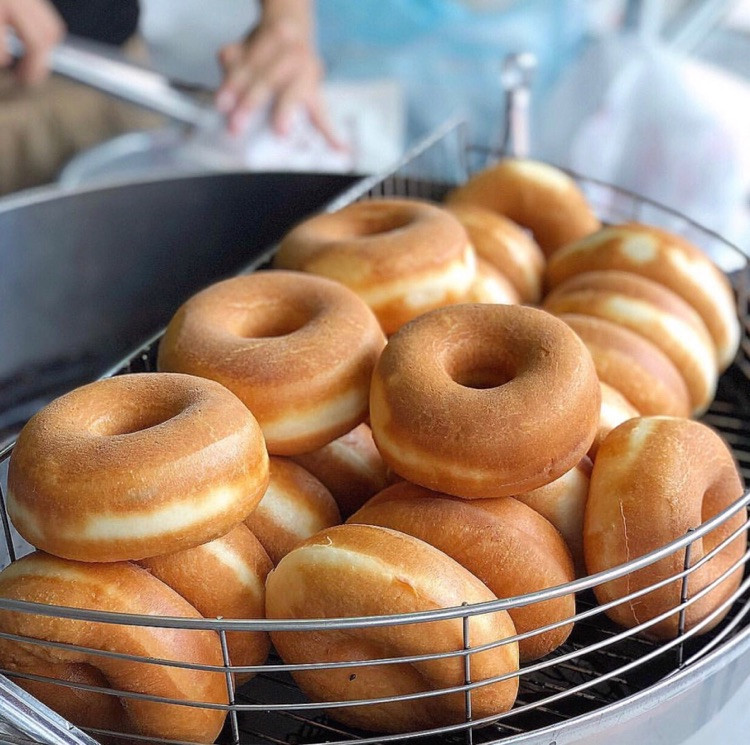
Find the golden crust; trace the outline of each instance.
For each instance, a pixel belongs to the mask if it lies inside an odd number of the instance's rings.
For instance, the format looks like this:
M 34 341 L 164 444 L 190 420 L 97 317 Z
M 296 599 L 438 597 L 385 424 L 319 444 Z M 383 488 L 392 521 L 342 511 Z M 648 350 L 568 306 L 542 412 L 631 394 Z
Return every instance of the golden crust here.
M 700 423 L 686 419 L 666 417 L 643 417 L 625 422 L 610 433 L 600 448 L 593 468 L 584 526 L 584 548 L 587 567 L 590 573 L 602 571 L 643 555 L 681 537 L 735 502 L 743 493 L 742 481 L 728 447 L 714 431 Z M 663 587 L 612 608 L 606 612 L 617 623 L 629 627 L 648 621 L 680 604 L 682 581 L 677 579 Z M 643 569 L 595 587 L 596 598 L 603 604 L 677 574 L 684 568 L 684 551 L 680 550 Z M 687 593 L 691 598 L 735 564 L 745 552 L 747 537 L 743 531 L 714 557 L 690 574 Z M 737 589 L 742 575 L 741 565 L 703 597 L 685 609 L 686 631 L 704 620 Z M 690 558 L 693 565 L 744 524 L 746 511 L 741 510 L 702 539 L 693 541 Z M 677 612 L 648 629 L 648 635 L 659 638 L 672 638 L 678 634 L 678 616 Z M 728 607 L 701 629 L 700 634 L 710 630 L 724 617 Z
M 490 601 L 496 597 L 481 581 L 444 553 L 411 536 L 384 528 L 361 525 L 344 525 L 324 530 L 289 553 L 269 576 L 267 587 L 267 617 L 277 618 L 359 617 L 425 611 Z M 272 641 L 286 663 L 376 659 L 456 651 L 464 648 L 462 619 L 457 619 L 414 624 L 322 631 L 313 635 L 303 632 L 272 632 Z M 455 656 L 410 663 L 294 673 L 296 681 L 312 700 L 325 702 L 365 699 L 448 688 L 465 682 L 463 657 Z M 349 725 L 381 732 L 405 732 L 465 721 L 464 695 L 456 693 L 394 703 L 329 709 L 330 716 Z M 513 642 L 471 654 L 472 682 L 518 671 L 518 646 Z M 511 708 L 518 688 L 518 677 L 472 690 L 473 716 L 480 717 L 495 715 Z M 469 622 L 470 644 L 475 647 L 504 639 L 516 633 L 510 616 L 502 611 L 471 616 Z
M 10 460 L 8 500 L 9 513 L 17 529 L 33 545 L 57 556 L 84 561 L 115 561 L 144 558 L 195 546 L 218 537 L 243 520 L 261 499 L 268 480 L 268 457 L 258 423 L 238 398 L 218 383 L 186 375 L 148 373 L 119 376 L 83 386 L 53 401 L 32 418 L 21 433 Z
M 404 479 L 443 492 L 469 498 L 509 496 L 549 483 L 574 466 L 588 450 L 596 433 L 600 406 L 600 391 L 593 363 L 583 344 L 566 325 L 547 312 L 523 306 L 466 305 L 432 311 L 409 324 L 391 338 L 374 372 L 371 390 L 371 424 L 375 441 L 385 461 Z
M 386 341 L 373 313 L 351 290 L 329 279 L 296 272 L 268 271 L 230 279 L 210 286 L 187 301 L 173 317 L 159 346 L 158 369 L 185 372 L 216 380 L 234 392 L 253 413 L 262 427 L 269 453 L 287 455 L 315 450 L 358 425 L 367 415 L 369 382 L 373 367 Z
M 573 563 L 565 542 L 554 526 L 539 513 L 510 497 L 468 501 L 433 491 L 403 481 L 374 496 L 346 522 L 381 526 L 407 533 L 438 548 L 478 577 L 499 598 L 513 597 L 564 584 L 574 579 Z M 511 609 L 509 613 L 519 634 L 533 631 L 545 625 L 563 621 L 575 615 L 575 599 L 572 594 L 555 599 Z M 534 660 L 551 652 L 566 640 L 573 628 L 572 622 L 549 631 L 539 633 L 519 641 L 519 654 L 522 661 Z

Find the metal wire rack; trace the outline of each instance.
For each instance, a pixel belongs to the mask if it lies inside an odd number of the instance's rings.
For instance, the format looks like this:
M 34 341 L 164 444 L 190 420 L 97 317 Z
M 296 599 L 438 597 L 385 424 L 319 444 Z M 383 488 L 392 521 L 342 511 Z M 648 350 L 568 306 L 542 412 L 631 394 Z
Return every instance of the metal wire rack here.
M 733 540 L 748 531 L 749 491 L 740 500 L 687 535 L 654 552 L 606 572 L 518 598 L 402 616 L 288 621 L 156 618 L 50 606 L 0 599 L 0 610 L 113 624 L 214 630 L 219 634 L 224 652 L 224 666 L 199 666 L 186 662 L 146 659 L 104 648 L 96 649 L 46 642 L 1 632 L 0 637 L 48 648 L 53 647 L 140 663 L 210 670 L 225 675 L 229 704 L 211 704 L 229 714 L 220 743 L 271 743 L 277 745 L 320 745 L 330 743 L 366 745 L 396 741 L 427 743 L 527 743 L 530 732 L 542 737 L 563 723 L 604 710 L 681 673 L 750 628 L 750 575 L 746 572 L 738 588 L 714 613 L 730 608 L 726 618 L 709 633 L 698 635 L 714 616 L 685 631 L 686 609 L 748 561 L 750 550 L 708 587 L 690 596 L 689 577 Z M 743 325 L 743 347 L 734 365 L 721 377 L 715 401 L 702 420 L 719 430 L 731 447 L 744 478 L 750 480 L 750 315 L 748 311 L 748 261 L 741 251 L 679 213 L 612 186 L 577 177 L 603 221 L 641 220 L 677 231 L 704 249 L 731 276 Z M 419 623 L 461 623 L 463 646 L 454 650 L 368 661 L 287 665 L 273 653 L 265 665 L 241 667 L 229 665 L 225 634 L 230 631 L 291 631 L 314 632 Z M 569 641 L 547 657 L 522 666 L 519 672 L 476 681 L 471 678 L 472 655 L 511 640 L 478 647 L 470 646 L 473 617 L 572 593 L 576 596 L 575 626 Z M 364 180 L 329 206 L 331 210 L 360 198 L 398 195 L 440 200 L 451 186 L 494 155 L 465 145 L 461 128 L 452 123 L 410 154 L 392 173 Z M 448 689 L 376 699 L 317 703 L 304 698 L 292 675 L 303 670 L 350 668 L 353 675 L 371 665 L 405 665 L 452 657 L 461 661 L 464 676 Z M 660 617 L 626 630 L 609 621 L 592 593 L 594 586 L 632 572 L 672 555 L 682 558 L 683 571 L 620 600 L 631 599 L 671 582 L 681 583 L 681 601 Z M 459 723 L 406 734 L 387 735 L 358 731 L 337 723 L 325 710 L 413 699 L 456 693 L 464 698 L 465 718 Z M 472 717 L 472 695 L 478 688 L 517 675 L 521 685 L 514 708 L 502 714 L 482 718 Z M 86 736 L 25 697 L 24 704 L 50 727 L 46 740 L 16 739 L 12 742 L 90 743 Z M 5 509 L 4 484 L 11 447 L 0 452 L 0 512 L 7 551 L 6 563 L 31 550 L 13 529 Z M 697 562 L 691 561 L 691 546 L 717 526 L 741 514 L 740 526 L 722 543 Z M 158 336 L 110 372 L 114 374 L 154 371 Z M 61 684 L 111 695 L 183 706 L 206 706 L 200 702 L 183 701 L 77 683 Z M 648 638 L 648 628 L 668 616 L 677 616 L 680 634 L 671 641 L 658 643 Z M 179 743 L 92 728 L 87 734 L 112 741 Z M 232 672 L 251 672 L 255 677 L 235 691 Z M 246 271 L 261 269 L 273 252 L 273 248 L 255 257 Z M 14 679 L 61 683 L 50 676 L 12 673 Z M 514 638 L 543 632 L 547 627 Z

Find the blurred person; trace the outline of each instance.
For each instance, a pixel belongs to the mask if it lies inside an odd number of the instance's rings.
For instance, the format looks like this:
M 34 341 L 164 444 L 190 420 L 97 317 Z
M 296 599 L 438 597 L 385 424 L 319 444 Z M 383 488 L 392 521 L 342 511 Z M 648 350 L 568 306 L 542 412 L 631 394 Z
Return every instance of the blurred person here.
M 51 51 L 68 33 L 119 47 L 134 60 L 146 60 L 145 46 L 137 33 L 140 10 L 138 0 L 0 0 L 0 69 L 0 90 L 0 194 L 52 181 L 62 165 L 77 152 L 128 130 L 151 128 L 161 121 L 160 117 L 48 72 Z M 219 55 L 224 77 L 214 103 L 226 117 L 229 130 L 241 135 L 253 111 L 269 105 L 272 127 L 280 134 L 287 133 L 294 110 L 303 109 L 332 146 L 339 145 L 326 116 L 320 90 L 322 67 L 314 46 L 313 13 L 311 0 L 263 0 L 260 21 L 245 38 L 221 48 Z M 25 45 L 26 54 L 15 65 L 6 47 L 5 29 L 13 30 Z

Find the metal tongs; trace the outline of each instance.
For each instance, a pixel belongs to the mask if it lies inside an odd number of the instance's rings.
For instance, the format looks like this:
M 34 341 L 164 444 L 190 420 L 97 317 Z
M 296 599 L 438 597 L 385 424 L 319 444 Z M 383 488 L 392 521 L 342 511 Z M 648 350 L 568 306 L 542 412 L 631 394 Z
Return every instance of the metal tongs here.
M 530 117 L 531 85 L 537 66 L 537 59 L 532 53 L 524 52 L 509 55 L 504 59 L 500 79 L 505 95 L 505 124 L 499 151 L 503 155 L 526 159 L 530 154 Z

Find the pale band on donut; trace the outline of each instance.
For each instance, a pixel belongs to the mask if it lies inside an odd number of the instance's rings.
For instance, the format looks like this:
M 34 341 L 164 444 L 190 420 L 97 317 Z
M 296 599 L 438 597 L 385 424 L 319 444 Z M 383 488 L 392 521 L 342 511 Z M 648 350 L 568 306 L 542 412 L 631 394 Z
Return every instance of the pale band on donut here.
M 8 510 L 16 528 L 32 545 L 58 556 L 84 561 L 114 561 L 144 558 L 196 546 L 221 536 L 243 520 L 260 500 L 268 482 L 268 457 L 259 424 L 238 398 L 220 384 L 188 375 L 144 373 L 119 376 L 83 386 L 53 401 L 30 420 L 21 433 L 10 460 Z
M 386 334 L 391 334 L 407 321 L 432 309 L 462 301 L 474 279 L 476 271 L 476 257 L 465 230 L 452 214 L 435 204 L 415 199 L 369 199 L 352 204 L 334 213 L 321 213 L 302 222 L 283 238 L 274 260 L 274 267 L 309 272 L 335 279 L 355 291 L 374 311 Z
M 599 447 L 609 432 L 623 422 L 641 415 L 639 411 L 616 389 L 604 382 L 600 382 L 602 401 L 599 428 L 588 454 L 591 459 L 595 459 Z
M 411 536 L 385 528 L 362 525 L 345 525 L 326 529 L 287 554 L 268 578 L 266 605 L 268 619 L 292 619 L 378 616 L 426 611 L 492 601 L 496 597 L 480 580 L 444 553 Z M 325 629 L 315 633 L 286 631 L 271 632 L 273 644 L 286 664 L 379 659 L 453 652 L 465 649 L 463 620 L 459 618 L 400 625 L 379 625 L 350 629 Z M 401 664 L 374 665 L 293 672 L 297 684 L 315 702 L 352 701 L 441 690 L 465 684 L 464 656 L 458 655 Z M 474 683 L 508 674 L 509 678 L 472 689 L 472 714 L 477 718 L 493 716 L 511 708 L 518 690 L 518 643 L 501 643 L 516 632 L 512 621 L 505 610 L 469 616 L 468 631 L 471 647 L 493 646 L 471 654 L 471 679 Z M 331 717 L 351 726 L 381 732 L 408 732 L 466 721 L 465 696 L 460 692 L 394 702 L 327 709 Z
M 615 567 L 667 545 L 725 509 L 743 495 L 742 481 L 730 450 L 718 434 L 701 423 L 682 418 L 646 417 L 627 421 L 611 432 L 600 447 L 593 469 L 584 523 L 584 546 L 587 568 L 591 574 Z M 680 629 L 679 608 L 683 583 L 679 575 L 684 569 L 685 549 L 680 549 L 644 568 L 593 588 L 600 603 L 606 603 L 674 576 L 675 580 L 644 595 L 612 607 L 606 613 L 618 623 L 629 628 L 651 620 L 673 608 L 675 612 L 643 632 L 655 638 L 674 638 Z M 689 574 L 686 591 L 689 599 L 726 573 L 726 578 L 684 610 L 685 631 L 705 621 L 698 633 L 705 633 L 718 624 L 729 609 L 728 599 L 739 585 L 743 573 L 742 558 L 748 541 L 744 530 L 713 557 Z M 737 531 L 748 518 L 743 508 L 703 537 L 693 540 L 690 555 L 691 566 Z M 712 619 L 708 617 L 723 604 L 725 608 Z
M 0 611 L 0 630 L 5 633 L 85 647 L 91 652 L 0 639 L 0 666 L 13 671 L 106 688 L 190 702 L 225 705 L 229 704 L 220 640 L 216 632 L 124 624 L 107 624 L 35 614 Z M 96 564 L 67 561 L 37 551 L 11 564 L 0 573 L 0 597 L 82 609 L 155 616 L 200 618 L 199 614 L 184 598 L 143 569 L 131 563 Z M 156 702 L 82 690 L 63 685 L 13 677 L 14 681 L 74 724 L 168 740 L 213 743 L 220 733 L 226 714 L 225 710 Z M 158 659 L 220 668 L 215 672 L 157 664 Z M 135 655 L 145 661 L 134 661 L 100 655 L 96 650 Z
M 476 277 L 470 288 L 464 301 L 469 302 L 496 304 L 520 304 L 520 296 L 511 282 L 501 272 L 488 262 L 480 258 L 477 263 L 477 272 Z
M 403 481 L 374 496 L 346 522 L 380 526 L 400 531 L 420 539 L 441 550 L 475 575 L 499 598 L 511 598 L 571 582 L 574 578 L 573 562 L 562 536 L 541 514 L 510 497 L 469 501 L 436 492 Z M 566 621 L 575 614 L 575 598 L 572 594 L 539 603 L 531 603 L 510 609 L 509 613 L 519 634 L 532 632 L 545 626 Z M 530 661 L 545 656 L 565 642 L 574 625 L 570 622 L 519 640 L 519 653 L 521 661 Z
M 288 459 L 272 456 L 270 460 L 270 479 L 268 487 L 261 501 L 245 522 L 266 550 L 274 565 L 285 555 L 301 542 L 321 530 L 341 523 L 341 517 L 336 503 L 328 489 L 316 478 L 302 467 Z
M 351 290 L 332 280 L 298 272 L 264 271 L 215 283 L 189 299 L 171 319 L 159 348 L 158 369 L 186 372 L 217 380 L 235 393 L 246 404 L 261 426 L 270 454 L 289 455 L 314 450 L 341 436 L 365 419 L 367 412 L 369 384 L 372 369 L 386 341 L 373 313 Z

